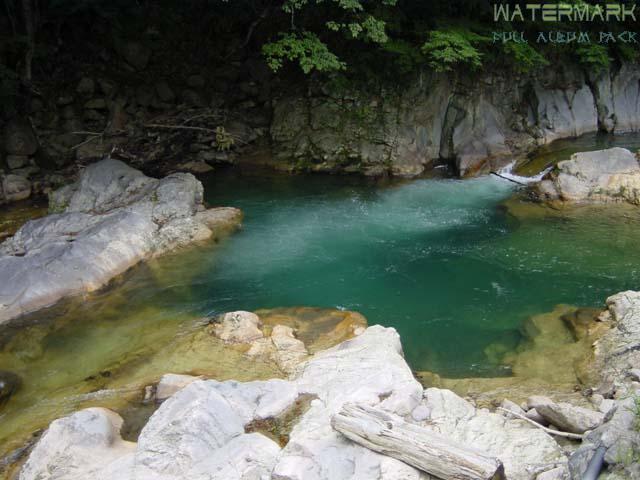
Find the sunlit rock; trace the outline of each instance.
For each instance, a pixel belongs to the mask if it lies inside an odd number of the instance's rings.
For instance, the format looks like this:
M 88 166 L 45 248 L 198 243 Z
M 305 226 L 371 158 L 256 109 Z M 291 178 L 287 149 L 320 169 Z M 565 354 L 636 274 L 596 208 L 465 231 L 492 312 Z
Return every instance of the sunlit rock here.
M 508 420 L 502 415 L 477 408 L 450 391 L 432 388 L 425 390 L 423 403 L 430 411 L 430 416 L 422 424 L 426 427 L 470 447 L 477 448 L 490 455 L 497 457 L 503 462 L 507 477 L 511 480 L 529 480 L 530 476 L 529 470 L 545 463 L 552 465 L 556 462 L 563 463 L 563 454 L 561 449 L 552 437 L 540 430 L 534 428 L 521 420 Z
M 132 456 L 136 444 L 123 441 L 120 436 L 120 430 L 123 422 L 121 417 L 113 412 L 100 408 L 90 408 L 53 422 L 38 442 L 21 471 L 19 480 L 32 480 L 49 479 L 68 480 L 81 478 L 108 479 L 107 473 L 113 474 L 116 470 L 122 474 L 116 478 L 124 479 L 131 478 L 130 471 Z
M 585 408 L 579 407 L 566 403 L 552 403 L 541 404 L 536 407 L 536 411 L 549 423 L 555 425 L 560 429 L 568 432 L 581 434 L 588 430 L 592 430 L 599 426 L 603 421 L 604 417 L 602 413 Z
M 236 209 L 214 209 L 214 214 L 203 208 L 203 186 L 191 174 L 173 174 L 161 180 L 150 178 L 119 161 L 107 159 L 85 168 L 79 181 L 52 194 L 51 208 L 58 213 L 26 223 L 16 234 L 0 245 L 0 323 L 52 304 L 66 296 L 96 290 L 140 261 L 157 256 L 177 248 L 227 232 L 238 226 L 242 213 Z
M 636 156 L 628 150 L 621 148 L 610 148 L 612 149 L 590 152 L 582 152 L 572 155 L 570 160 L 559 162 L 551 173 L 549 179 L 542 182 L 539 189 L 540 195 L 543 199 L 556 200 L 567 202 L 626 202 L 640 206 L 640 165 Z
M 227 313 L 218 318 L 213 325 L 213 329 L 216 336 L 228 343 L 249 343 L 263 337 L 263 333 L 260 328 L 261 324 L 260 318 L 252 312 L 237 311 Z
M 199 377 L 189 375 L 169 374 L 164 374 L 157 386 L 155 395 L 156 401 L 163 401 L 170 397 L 188 385 L 201 378 Z
M 374 326 L 361 335 L 328 350 L 320 352 L 299 367 L 293 378 L 301 392 L 316 396 L 309 409 L 295 426 L 274 470 L 273 478 L 280 480 L 301 480 L 362 478 L 397 479 L 421 479 L 420 472 L 393 459 L 387 458 L 349 441 L 332 429 L 330 422 L 332 415 L 338 412 L 345 402 L 363 402 L 374 405 L 378 404 L 383 408 L 400 415 L 408 415 L 420 401 L 422 389 L 415 380 L 403 357 L 398 335 L 393 329 Z

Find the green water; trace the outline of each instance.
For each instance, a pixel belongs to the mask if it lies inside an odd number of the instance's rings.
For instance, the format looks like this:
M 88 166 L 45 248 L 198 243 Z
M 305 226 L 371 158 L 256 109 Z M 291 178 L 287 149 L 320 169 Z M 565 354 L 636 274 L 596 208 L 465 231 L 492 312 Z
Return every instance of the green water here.
M 616 147 L 620 147 L 629 149 L 634 152 L 640 149 L 640 135 L 636 134 L 624 134 L 616 135 L 597 133 L 586 134 L 576 138 L 558 140 L 544 146 L 533 152 L 528 160 L 524 162 L 517 168 L 517 172 L 522 175 L 529 176 L 533 175 L 545 169 L 548 165 L 555 164 L 556 162 L 569 159 L 572 154 L 583 151 L 601 150 Z
M 528 316 L 553 309 L 559 303 L 587 306 L 602 305 L 607 295 L 640 285 L 640 267 L 636 251 L 640 240 L 640 213 L 634 208 L 576 209 L 563 214 L 537 207 L 518 220 L 498 205 L 514 193 L 512 183 L 489 177 L 470 180 L 419 180 L 382 189 L 345 179 L 296 177 L 277 180 L 256 176 L 214 176 L 207 183 L 208 201 L 221 204 L 232 203 L 246 211 L 245 228 L 221 249 L 220 255 L 206 263 L 189 286 L 197 309 L 205 313 L 236 308 L 252 309 L 262 306 L 301 305 L 331 306 L 359 311 L 371 322 L 396 327 L 401 334 L 406 355 L 413 368 L 433 370 L 448 376 L 497 375 L 501 369 L 488 361 L 484 350 L 496 341 L 511 349 L 519 340 L 519 326 Z
M 487 352 L 515 348 L 521 339 L 519 329 L 526 317 L 553 310 L 558 303 L 600 307 L 607 296 L 625 289 L 640 289 L 640 209 L 625 206 L 572 208 L 559 211 L 510 200 L 508 210 L 503 203 L 515 193 L 514 184 L 491 176 L 472 180 L 428 179 L 382 184 L 352 177 L 284 176 L 221 170 L 203 179 L 209 204 L 239 206 L 245 213 L 244 228 L 229 239 L 188 250 L 134 268 L 103 291 L 68 301 L 24 319 L 23 325 L 0 329 L 0 370 L 10 370 L 23 377 L 23 388 L 0 409 L 0 457 L 23 443 L 27 435 L 60 416 L 89 405 L 106 405 L 127 415 L 129 402 L 142 399 L 141 386 L 153 382 L 164 372 L 204 374 L 220 379 L 235 378 L 243 380 L 273 376 L 273 371 L 219 345 L 202 333 L 202 316 L 232 310 L 295 306 L 331 307 L 359 311 L 374 323 L 398 328 L 408 361 L 415 370 L 431 370 L 450 377 L 509 375 L 509 371 Z M 597 142 L 580 139 L 576 149 L 598 149 Z M 556 151 L 555 161 L 566 154 Z

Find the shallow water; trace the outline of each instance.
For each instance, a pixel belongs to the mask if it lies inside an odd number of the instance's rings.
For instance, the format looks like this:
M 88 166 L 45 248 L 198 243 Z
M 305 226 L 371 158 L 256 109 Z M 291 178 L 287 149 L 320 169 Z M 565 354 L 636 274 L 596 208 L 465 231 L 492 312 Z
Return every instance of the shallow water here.
M 640 239 L 640 213 L 634 208 L 583 208 L 561 212 L 522 205 L 516 218 L 499 205 L 514 192 L 512 183 L 492 177 L 469 180 L 421 180 L 381 189 L 343 179 L 293 177 L 275 182 L 262 176 L 214 176 L 208 183 L 209 201 L 222 204 L 233 202 L 246 212 L 245 228 L 221 248 L 220 256 L 196 274 L 188 288 L 201 312 L 238 308 L 253 309 L 260 306 L 303 305 L 333 306 L 362 312 L 370 322 L 396 327 L 402 335 L 405 353 L 413 368 L 435 371 L 448 376 L 493 375 L 507 372 L 489 361 L 484 349 L 497 342 L 513 349 L 520 339 L 519 327 L 528 316 L 551 310 L 559 303 L 587 306 L 600 306 L 609 294 L 639 285 L 640 268 L 635 257 Z
M 529 159 L 521 164 L 517 169 L 518 174 L 527 176 L 531 176 L 560 161 L 569 159 L 572 154 L 583 151 L 601 150 L 616 147 L 620 147 L 629 149 L 635 153 L 640 147 L 640 135 L 636 134 L 626 134 L 616 135 L 597 133 L 591 133 L 575 138 L 558 140 L 541 147 L 532 153 Z
M 230 239 L 198 247 L 134 268 L 106 290 L 68 301 L 24 320 L 32 326 L 0 329 L 0 370 L 12 370 L 23 377 L 24 387 L 0 411 L 0 455 L 20 445 L 26 434 L 44 426 L 52 419 L 87 405 L 105 405 L 125 413 L 131 401 L 142 400 L 141 386 L 157 380 L 163 372 L 205 374 L 219 379 L 236 378 L 242 380 L 275 376 L 272 367 L 248 363 L 241 352 L 229 352 L 202 332 L 202 317 L 224 311 L 307 305 L 355 310 L 364 314 L 370 322 L 395 327 L 401 332 L 406 357 L 415 370 L 431 370 L 450 377 L 509 375 L 510 371 L 493 353 L 515 350 L 522 338 L 520 328 L 528 317 L 553 310 L 558 303 L 600 307 L 608 295 L 639 286 L 640 209 L 629 207 L 587 207 L 558 211 L 507 199 L 514 194 L 514 184 L 491 176 L 470 180 L 425 179 L 384 184 L 351 177 L 279 176 L 228 170 L 204 178 L 207 201 L 212 205 L 233 205 L 245 210 L 244 228 Z M 580 139 L 580 150 L 600 148 L 600 144 Z

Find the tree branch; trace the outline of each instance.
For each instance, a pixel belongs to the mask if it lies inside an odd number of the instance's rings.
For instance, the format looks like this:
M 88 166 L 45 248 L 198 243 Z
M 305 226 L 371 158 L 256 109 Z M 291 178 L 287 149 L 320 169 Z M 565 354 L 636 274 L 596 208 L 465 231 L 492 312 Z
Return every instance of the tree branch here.
M 523 415 L 501 407 L 497 407 L 498 410 L 501 410 L 517 417 L 528 422 L 534 426 L 542 430 L 551 435 L 563 437 L 578 440 L 583 440 L 583 435 L 559 431 L 547 428 L 530 419 Z

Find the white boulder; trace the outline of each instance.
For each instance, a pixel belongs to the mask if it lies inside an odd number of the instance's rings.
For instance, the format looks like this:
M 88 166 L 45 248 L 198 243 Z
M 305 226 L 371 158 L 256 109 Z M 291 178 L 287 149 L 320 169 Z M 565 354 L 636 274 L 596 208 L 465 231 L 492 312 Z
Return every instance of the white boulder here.
M 213 209 L 214 214 L 204 209 L 202 184 L 189 174 L 173 174 L 161 180 L 151 178 L 119 161 L 107 159 L 87 167 L 76 184 L 64 187 L 51 195 L 50 209 L 56 213 L 28 222 L 13 236 L 0 245 L 0 324 L 26 313 L 48 306 L 67 296 L 96 290 L 140 261 L 156 256 L 236 227 L 241 219 L 241 211 L 231 208 Z
M 263 333 L 260 328 L 261 322 L 258 316 L 253 313 L 244 311 L 228 312 L 221 316 L 214 325 L 214 331 L 215 335 L 227 343 L 237 344 L 250 343 L 255 340 L 259 339 L 263 337 Z
M 81 478 L 105 479 L 117 477 L 108 475 L 118 472 L 118 479 L 130 478 L 130 469 L 135 449 L 135 443 L 123 441 L 119 434 L 123 421 L 121 417 L 114 412 L 101 408 L 89 408 L 52 422 L 37 444 L 20 472 L 19 480 L 69 480 Z
M 551 173 L 550 178 L 541 182 L 539 190 L 546 196 L 568 202 L 628 202 L 633 204 L 640 205 L 640 165 L 636 156 L 628 150 L 616 147 L 606 150 L 575 153 L 570 160 L 558 162 L 555 170 Z
M 553 438 L 544 432 L 519 419 L 508 419 L 502 415 L 477 408 L 451 391 L 434 388 L 425 389 L 423 403 L 430 411 L 430 416 L 422 425 L 464 445 L 476 448 L 492 456 L 499 458 L 504 464 L 506 476 L 510 480 L 529 480 L 533 469 L 541 465 L 565 461 L 561 449 Z

